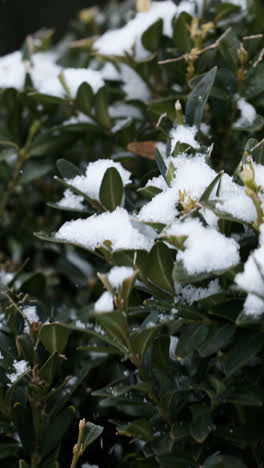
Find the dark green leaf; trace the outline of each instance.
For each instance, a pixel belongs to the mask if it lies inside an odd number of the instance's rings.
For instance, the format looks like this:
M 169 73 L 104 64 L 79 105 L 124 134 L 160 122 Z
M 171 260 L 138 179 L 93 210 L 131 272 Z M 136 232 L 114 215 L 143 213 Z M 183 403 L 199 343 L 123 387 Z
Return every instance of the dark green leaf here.
M 88 115 L 90 114 L 92 105 L 93 97 L 93 92 L 91 87 L 87 82 L 83 82 L 80 86 L 77 92 L 75 103 L 76 107 L 82 112 Z
M 57 416 L 50 420 L 50 423 L 46 427 L 42 435 L 40 443 L 40 453 L 44 456 L 48 455 L 52 451 L 55 449 L 62 439 L 65 433 L 71 424 L 73 420 L 75 413 L 75 409 L 72 405 L 62 410 Z
M 148 441 L 153 439 L 153 434 L 151 425 L 149 421 L 145 419 L 139 419 L 129 424 L 128 425 L 117 428 L 117 434 L 122 436 L 126 436 L 136 438 L 137 440 L 141 440 Z
M 192 39 L 191 41 L 189 26 L 191 22 L 191 16 L 185 12 L 183 12 L 174 20 L 173 25 L 173 39 L 179 52 L 183 54 L 190 52 L 190 51 L 192 47 Z
M 83 172 L 76 166 L 69 161 L 68 161 L 64 159 L 59 159 L 56 164 L 57 166 L 57 168 L 62 178 L 67 179 L 71 179 L 79 175 L 83 175 Z
M 106 170 L 100 188 L 99 197 L 102 204 L 106 209 L 110 211 L 114 211 L 121 203 L 123 195 L 123 185 L 121 177 L 117 169 L 113 167 L 111 167 Z
M 166 182 L 166 178 L 167 168 L 163 158 L 160 153 L 157 147 L 154 148 L 154 153 L 157 166 L 161 174 L 165 180 Z
M 100 88 L 95 97 L 95 115 L 97 120 L 103 127 L 110 128 L 111 126 L 111 122 L 108 111 L 108 105 L 107 100 L 106 89 L 104 88 Z
M 142 34 L 141 39 L 143 45 L 145 49 L 149 50 L 151 52 L 156 52 L 159 46 L 160 41 L 162 33 L 162 23 L 163 23 L 162 19 L 158 19 L 155 23 L 151 24 L 151 26 Z
M 85 430 L 84 428 L 83 436 L 81 442 L 83 444 L 83 448 L 82 453 L 86 450 L 88 446 L 94 442 L 102 433 L 104 429 L 100 426 L 94 424 L 88 421 L 85 425 Z
M 189 354 L 199 347 L 205 340 L 207 338 L 209 329 L 204 325 L 194 324 L 186 326 L 184 330 L 181 334 L 176 348 L 175 354 L 180 358 L 182 358 Z
M 70 333 L 70 330 L 64 327 L 59 323 L 53 322 L 55 323 L 45 324 L 41 327 L 40 334 L 40 339 L 43 344 L 48 351 L 52 354 L 56 352 L 58 353 L 62 353 L 67 344 Z
M 202 119 L 204 108 L 208 98 L 214 82 L 216 74 L 217 67 L 213 67 L 210 71 L 205 74 L 196 85 L 190 94 L 187 101 L 185 114 L 186 118 L 186 123 L 189 125 L 194 125 L 199 128 Z
M 60 355 L 56 352 L 54 352 L 40 369 L 39 372 L 39 377 L 43 380 L 44 380 L 50 384 L 51 384 L 62 364 L 65 359 L 62 355 Z
M 204 343 L 200 346 L 198 350 L 201 357 L 206 357 L 218 351 L 228 343 L 234 334 L 236 330 L 235 326 L 227 324 L 221 325 L 215 325 L 209 328 L 209 332 L 207 338 Z
M 174 294 L 174 287 L 172 278 L 173 260 L 174 255 L 171 250 L 165 244 L 161 242 L 156 242 L 149 254 L 147 271 L 148 279 L 162 290 L 170 294 Z
M 226 362 L 225 369 L 227 377 L 231 377 L 235 373 L 243 367 L 247 365 L 251 359 L 255 357 L 258 352 L 260 351 L 263 346 L 264 342 L 263 338 L 263 334 L 257 333 L 252 334 L 250 333 L 248 337 L 241 336 L 230 350 L 226 356 Z

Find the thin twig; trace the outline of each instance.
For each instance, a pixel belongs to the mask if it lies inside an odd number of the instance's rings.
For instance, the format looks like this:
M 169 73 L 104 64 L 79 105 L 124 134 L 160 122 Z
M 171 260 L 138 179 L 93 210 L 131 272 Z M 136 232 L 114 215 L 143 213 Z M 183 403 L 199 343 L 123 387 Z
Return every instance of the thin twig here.
M 264 48 L 263 48 L 260 53 L 259 56 L 255 62 L 254 61 L 253 68 L 257 68 L 256 67 L 262 60 L 264 56 Z
M 231 27 L 229 27 L 216 41 L 216 42 L 200 50 L 196 49 L 191 49 L 194 50 L 195 50 L 195 54 L 198 56 L 207 51 L 210 50 L 217 48 L 220 44 L 221 41 L 228 35 L 231 30 Z M 174 58 L 163 60 L 158 62 L 159 65 L 170 63 L 179 61 L 184 59 L 187 60 L 191 57 L 192 57 L 192 51 L 189 53 L 188 53 L 176 58 Z
M 264 139 L 263 139 L 251 149 L 251 152 L 255 151 L 257 148 L 263 144 L 264 144 Z
M 263 38 L 263 34 L 254 34 L 256 35 L 245 36 L 241 39 L 243 40 L 249 40 L 254 39 Z
M 161 114 L 158 120 L 158 122 L 157 122 L 155 127 L 158 128 L 160 124 L 164 117 L 165 118 L 167 116 L 167 112 L 166 112 L 162 114 Z

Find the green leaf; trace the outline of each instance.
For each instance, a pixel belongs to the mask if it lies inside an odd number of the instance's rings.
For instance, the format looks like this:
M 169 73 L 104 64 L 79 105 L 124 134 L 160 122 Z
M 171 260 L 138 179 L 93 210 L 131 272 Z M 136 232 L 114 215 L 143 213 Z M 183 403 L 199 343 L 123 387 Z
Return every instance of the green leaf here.
M 50 384 L 51 384 L 65 359 L 62 355 L 60 355 L 56 352 L 54 352 L 40 369 L 39 372 L 39 377 L 43 380 L 44 380 Z
M 117 430 L 117 435 L 124 436 L 132 437 L 138 440 L 148 441 L 153 440 L 153 433 L 152 428 L 150 422 L 146 419 L 143 418 L 136 420 L 133 422 L 123 426 L 118 427 Z
M 190 94 L 187 101 L 185 115 L 186 119 L 186 123 L 191 126 L 194 125 L 199 129 L 202 118 L 205 105 L 207 101 L 215 79 L 217 69 L 216 65 L 204 75 L 196 85 Z
M 248 390 L 234 391 L 226 397 L 226 401 L 230 403 L 230 402 L 237 405 L 237 404 L 243 406 L 255 406 L 259 407 L 263 406 L 263 397 L 262 390 L 260 389 L 256 390 L 252 390 Z
M 149 254 L 148 261 L 147 273 L 148 279 L 161 289 L 171 295 L 174 294 L 174 286 L 172 278 L 173 260 L 174 260 L 172 251 L 165 244 L 161 242 L 156 242 Z
M 157 166 L 159 170 L 165 181 L 166 181 L 166 178 L 167 168 L 163 158 L 160 153 L 157 147 L 154 148 L 154 153 Z
M 83 436 L 81 442 L 83 446 L 82 454 L 86 450 L 88 446 L 92 444 L 102 433 L 104 429 L 100 425 L 96 425 L 88 421 L 85 425 L 85 430 L 84 428 Z
M 199 201 L 200 201 L 200 203 L 206 202 L 205 203 L 209 201 L 210 196 L 214 189 L 217 183 L 220 182 L 221 184 L 221 179 L 223 175 L 223 171 L 221 171 L 213 180 L 205 190 L 202 195 Z
M 55 323 L 45 324 L 41 327 L 40 334 L 40 340 L 47 350 L 52 354 L 56 352 L 58 353 L 62 353 L 67 344 L 70 334 L 70 330 L 64 327 L 59 323 L 53 322 Z
M 234 30 L 230 30 L 228 34 L 220 41 L 219 50 L 226 65 L 227 65 L 229 69 L 230 67 L 235 73 L 239 65 L 239 60 L 238 51 L 240 47 L 240 41 L 237 36 L 233 31 Z
M 182 358 L 189 354 L 195 350 L 204 342 L 208 335 L 209 330 L 207 326 L 203 325 L 196 324 L 192 324 L 185 327 L 183 331 L 180 336 L 176 349 L 175 354 L 180 358 Z
M 109 116 L 108 109 L 106 90 L 105 88 L 100 88 L 95 97 L 95 115 L 97 120 L 102 126 L 107 128 L 111 128 L 111 121 Z
M 110 211 L 114 211 L 121 203 L 123 195 L 123 185 L 121 177 L 117 169 L 113 167 L 111 167 L 106 170 L 100 187 L 99 198 L 102 204 L 106 209 Z
M 22 281 L 21 290 L 26 293 L 33 295 L 37 297 L 42 296 L 44 296 L 46 292 L 47 284 L 46 277 L 40 272 L 36 272 L 25 276 L 27 277 Z
M 153 326 L 153 327 L 142 330 L 131 335 L 131 338 L 133 349 L 139 356 L 143 358 L 145 354 L 145 353 L 150 345 L 154 340 L 160 328 L 160 326 Z
M 41 178 L 47 174 L 53 169 L 54 165 L 52 162 L 41 160 L 43 161 L 27 161 L 23 168 L 23 171 L 21 176 L 19 180 L 20 184 L 27 184 Z
M 91 113 L 92 104 L 93 100 L 93 92 L 91 87 L 87 82 L 83 82 L 78 89 L 76 97 L 75 102 L 76 107 L 82 112 L 88 115 Z
M 146 186 L 148 187 L 144 187 L 137 190 L 138 193 L 148 199 L 151 200 L 153 197 L 162 192 L 162 190 L 154 186 Z
M 106 313 L 96 314 L 96 320 L 100 325 L 105 332 L 113 339 L 113 344 L 126 353 L 127 351 L 127 339 L 128 341 L 127 332 L 127 322 L 126 318 L 121 311 L 114 311 Z
M 159 19 L 154 23 L 146 30 L 145 31 L 141 37 L 142 45 L 143 43 L 144 48 L 151 52 L 155 52 L 158 50 L 162 33 L 163 23 L 162 19 Z
M 171 438 L 176 441 L 179 441 L 189 436 L 189 428 L 188 424 L 185 424 L 181 422 L 179 422 L 174 424 L 173 424 L 171 432 Z
M 28 335 L 17 335 L 16 340 L 16 344 L 18 352 L 20 357 L 25 360 L 32 364 L 33 363 L 34 355 L 34 349 L 33 342 L 30 336 Z
M 263 346 L 264 342 L 263 338 L 263 334 L 259 333 L 251 333 L 247 336 L 240 336 L 234 345 L 230 350 L 226 356 L 226 361 L 225 368 L 226 374 L 228 378 L 230 377 L 239 370 L 243 367 L 247 365 L 251 359 L 255 357 L 258 352 L 260 351 Z
M 191 406 L 192 414 L 192 421 L 190 427 L 190 431 L 192 438 L 199 443 L 203 443 L 206 439 L 210 433 L 215 427 L 210 413 L 210 408 L 205 404 L 195 404 Z
M 68 161 L 64 159 L 59 159 L 56 164 L 57 166 L 57 168 L 60 174 L 63 179 L 71 179 L 79 175 L 84 175 L 84 173 L 76 166 L 69 161 Z
M 243 88 L 243 93 L 246 99 L 250 99 L 255 98 L 260 94 L 263 93 L 264 68 L 264 64 L 260 62 L 255 68 L 251 67 L 250 67 L 248 75 Z
M 71 424 L 73 420 L 75 413 L 75 409 L 72 405 L 63 410 L 55 417 L 50 420 L 43 433 L 41 438 L 40 445 L 40 452 L 43 457 L 47 455 L 56 448 L 56 447 L 61 441 L 65 433 Z
M 230 340 L 236 331 L 236 327 L 228 324 L 224 324 L 222 325 L 214 325 L 209 328 L 209 332 L 207 338 L 203 344 L 198 348 L 199 353 L 201 357 L 206 357 L 211 355 L 215 353 L 226 345 Z
M 209 457 L 204 461 L 203 466 L 205 468 L 247 468 L 247 466 L 239 459 L 235 457 L 227 455 L 217 454 Z
M 183 54 L 190 52 L 190 51 L 192 47 L 192 41 L 190 35 L 189 25 L 190 25 L 192 18 L 190 15 L 185 12 L 183 12 L 174 20 L 173 25 L 173 39 L 179 52 Z
M 216 13 L 215 21 L 216 23 L 220 21 L 222 19 L 228 16 L 236 13 L 240 11 L 240 7 L 227 2 L 222 2 L 224 3 L 219 4 L 217 8 Z

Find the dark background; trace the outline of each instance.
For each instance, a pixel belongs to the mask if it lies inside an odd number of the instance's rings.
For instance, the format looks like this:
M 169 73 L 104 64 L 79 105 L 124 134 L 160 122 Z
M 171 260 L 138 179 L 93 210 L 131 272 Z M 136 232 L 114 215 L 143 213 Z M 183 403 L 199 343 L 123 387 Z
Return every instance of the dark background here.
M 27 35 L 34 32 L 42 27 L 51 28 L 56 28 L 55 39 L 60 38 L 64 33 L 71 20 L 75 18 L 81 8 L 88 8 L 96 5 L 100 6 L 106 2 L 102 0 L 15 0 L 0 0 L 0 56 L 18 49 Z

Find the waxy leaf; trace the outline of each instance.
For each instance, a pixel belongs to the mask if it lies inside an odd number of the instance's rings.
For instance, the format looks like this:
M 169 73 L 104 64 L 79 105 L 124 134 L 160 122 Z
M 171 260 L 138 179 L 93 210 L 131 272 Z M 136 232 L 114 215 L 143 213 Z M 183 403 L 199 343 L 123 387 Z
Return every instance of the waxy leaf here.
M 123 195 L 123 185 L 121 177 L 117 169 L 110 167 L 105 172 L 100 188 L 99 197 L 102 204 L 106 209 L 110 211 L 114 211 L 121 203 Z
M 207 101 L 215 79 L 217 68 L 218 67 L 214 67 L 204 75 L 196 85 L 189 96 L 187 101 L 185 114 L 186 118 L 186 123 L 191 126 L 194 125 L 199 129 L 202 118 L 205 105 Z

